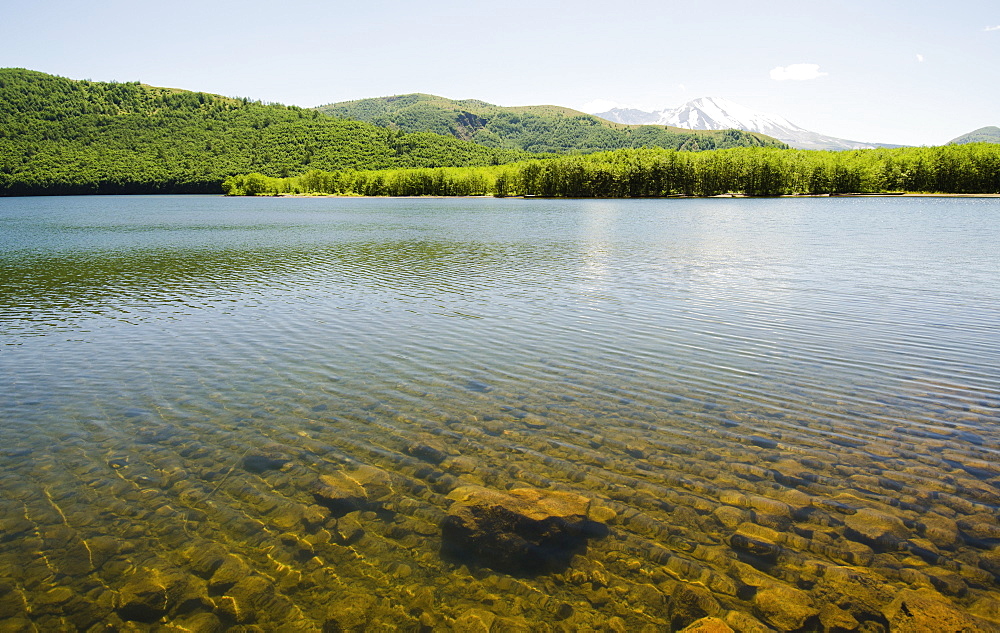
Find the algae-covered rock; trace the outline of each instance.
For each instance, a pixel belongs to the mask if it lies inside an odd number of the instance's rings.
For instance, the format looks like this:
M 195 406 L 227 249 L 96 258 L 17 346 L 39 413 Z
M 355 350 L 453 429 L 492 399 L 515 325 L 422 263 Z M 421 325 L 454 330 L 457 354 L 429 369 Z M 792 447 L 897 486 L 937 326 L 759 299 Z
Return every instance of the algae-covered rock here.
M 1000 545 L 991 550 L 980 555 L 979 566 L 994 577 L 999 584 L 1000 582 Z
M 959 532 L 957 523 L 952 519 L 936 514 L 929 514 L 921 519 L 923 528 L 926 538 L 932 542 L 935 546 L 943 548 L 952 548 L 960 541 Z
M 968 610 L 973 615 L 995 622 L 1000 622 L 1000 596 L 995 592 L 992 594 L 982 596 L 971 605 Z
M 183 631 L 193 633 L 217 633 L 226 630 L 218 616 L 210 612 L 198 612 L 177 620 L 173 624 L 178 627 Z
M 968 587 L 966 583 L 960 575 L 945 569 L 932 566 L 920 571 L 927 577 L 935 589 L 945 595 L 960 597 L 965 596 L 968 591 Z
M 995 541 L 1000 540 L 1000 524 L 997 523 L 995 517 L 991 517 L 987 515 L 976 515 L 959 521 L 958 525 L 962 530 L 966 534 L 973 539 L 983 541 Z
M 281 470 L 290 460 L 282 456 L 264 453 L 255 453 L 245 455 L 241 460 L 243 468 L 251 473 L 260 474 L 270 470 Z
M 761 588 L 755 595 L 753 601 L 756 612 L 767 622 L 779 630 L 796 630 L 801 629 L 808 619 L 818 614 L 819 610 L 814 606 L 808 594 L 801 590 L 787 585 L 774 584 Z
M 606 534 L 607 528 L 589 518 L 590 501 L 582 496 L 566 492 L 524 488 L 503 492 L 476 486 L 463 486 L 452 491 L 448 496 L 453 502 L 442 524 L 442 553 L 460 561 L 514 573 L 533 574 L 565 568 L 574 553 L 585 548 L 587 539 Z
M 215 597 L 216 611 L 227 619 L 242 623 L 252 622 L 254 619 L 254 615 L 250 609 L 238 603 L 236 599 L 228 595 Z M 226 630 L 231 633 L 236 630 L 236 627 L 232 627 Z
M 730 610 L 724 615 L 724 621 L 732 628 L 740 633 L 772 633 L 773 629 L 767 626 L 751 615 L 742 611 Z
M 16 617 L 0 620 L 0 632 L 5 633 L 17 633 L 38 631 L 38 628 L 32 621 L 25 617 Z
M 848 529 L 848 537 L 856 539 L 881 551 L 894 550 L 898 548 L 899 541 L 908 537 L 910 533 L 900 518 L 869 508 L 861 508 L 856 513 L 846 517 L 845 522 Z
M 906 589 L 901 591 L 891 603 L 882 610 L 889 623 L 891 632 L 933 631 L 942 633 L 973 632 L 1000 632 L 1000 626 L 970 614 L 958 608 L 941 595 L 931 590 L 912 590 Z
M 383 470 L 363 464 L 355 470 L 337 472 L 320 476 L 312 485 L 312 493 L 317 503 L 329 509 L 336 518 L 355 511 L 377 509 L 393 492 L 389 475 Z
M 406 452 L 410 455 L 419 459 L 435 465 L 439 464 L 448 458 L 448 453 L 444 450 L 442 446 L 423 442 L 415 442 L 406 447 Z
M 847 610 L 841 608 L 835 604 L 827 602 L 821 604 L 819 618 L 821 623 L 826 630 L 843 631 L 852 631 L 857 629 L 861 623 Z
M 355 511 L 338 518 L 332 534 L 340 545 L 348 545 L 352 544 L 364 535 L 364 529 L 360 520 L 361 512 Z
M 634 605 L 642 605 L 642 609 L 645 614 L 660 618 L 664 618 L 668 616 L 667 610 L 668 600 L 661 590 L 651 584 L 645 583 L 641 583 L 633 586 L 625 596 L 626 603 Z
M 704 617 L 692 623 L 680 631 L 680 633 L 733 633 L 734 629 L 728 625 L 725 621 L 717 617 Z
M 668 609 L 672 628 L 680 629 L 706 617 L 722 615 L 722 609 L 718 602 L 708 590 L 698 585 L 681 582 L 676 585 L 670 596 Z
M 209 586 L 212 591 L 221 592 L 227 590 L 239 581 L 251 573 L 251 567 L 241 558 L 232 554 L 228 554 L 223 556 L 217 564 L 213 561 L 214 569 L 209 581 Z
M 747 497 L 751 507 L 758 512 L 763 514 L 776 516 L 787 517 L 791 515 L 791 509 L 789 505 L 781 501 L 757 495 Z
M 735 529 L 738 525 L 747 521 L 750 516 L 749 512 L 732 506 L 722 505 L 712 512 L 716 519 L 725 527 L 729 529 Z
M 226 549 L 217 543 L 199 543 L 198 545 L 190 547 L 185 551 L 185 555 L 188 561 L 188 567 L 195 573 L 204 578 L 210 578 L 213 574 L 225 561 L 227 554 Z
M 324 631 L 339 631 L 362 630 L 371 621 L 371 614 L 377 605 L 377 600 L 373 595 L 362 593 L 339 596 L 328 607 Z
M 744 559 L 758 564 L 773 564 L 781 552 L 781 547 L 771 542 L 738 533 L 731 536 L 729 540 L 730 544 L 737 553 Z
M 159 570 L 143 568 L 133 573 L 126 581 L 120 591 L 117 612 L 123 619 L 144 622 L 153 622 L 168 614 L 188 613 L 194 609 L 208 605 L 207 588 L 203 581 L 176 569 Z
M 249 613 L 248 621 L 260 621 L 282 622 L 287 621 L 296 609 L 289 599 L 279 593 L 271 581 L 259 575 L 254 574 L 246 577 L 238 582 L 227 591 L 226 597 L 232 598 L 239 612 L 245 616 Z
M 839 605 L 849 605 L 851 616 L 860 622 L 882 620 L 882 609 L 894 599 L 896 588 L 887 582 L 885 578 L 869 569 L 858 567 L 835 566 L 826 568 L 821 583 L 814 588 L 813 595 L 818 605 L 834 604 Z
M 14 583 L 7 580 L 0 580 L 0 619 L 18 617 L 26 614 L 28 610 L 28 604 L 22 591 Z
M 456 619 L 452 628 L 453 631 L 465 633 L 489 633 L 498 617 L 494 613 L 481 609 L 469 609 Z
M 118 611 L 123 620 L 133 620 L 147 622 L 154 622 L 166 614 L 168 605 L 166 588 L 162 585 L 154 575 L 137 571 L 121 590 Z

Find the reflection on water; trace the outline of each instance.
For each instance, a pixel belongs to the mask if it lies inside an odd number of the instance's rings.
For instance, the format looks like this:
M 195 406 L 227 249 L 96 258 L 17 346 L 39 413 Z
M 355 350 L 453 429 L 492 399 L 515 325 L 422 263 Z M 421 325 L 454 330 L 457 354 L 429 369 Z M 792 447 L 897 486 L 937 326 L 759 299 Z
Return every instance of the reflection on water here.
M 873 631 L 940 626 L 986 631 L 1000 623 L 1000 354 L 996 203 L 991 200 L 815 200 L 603 201 L 152 198 L 0 199 L 0 625 L 5 630 L 154 630 L 162 623 L 202 632 L 241 626 L 294 630 L 677 630 L 711 616 L 735 630 Z

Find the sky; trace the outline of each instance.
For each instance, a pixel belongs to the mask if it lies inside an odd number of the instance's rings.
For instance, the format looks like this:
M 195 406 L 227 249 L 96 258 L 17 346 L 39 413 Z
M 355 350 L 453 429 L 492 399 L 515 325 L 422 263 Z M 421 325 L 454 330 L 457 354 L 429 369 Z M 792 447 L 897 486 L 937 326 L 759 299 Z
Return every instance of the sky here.
M 75 79 L 130 81 L 308 107 L 361 98 L 421 92 L 457 99 L 473 98 L 505 106 L 550 104 L 596 112 L 613 104 L 650 111 L 675 107 L 698 97 L 723 97 L 760 112 L 781 116 L 808 130 L 856 141 L 936 146 L 982 126 L 1000 125 L 1000 2 L 973 0 L 859 0 L 675 1 L 516 0 L 480 2 L 474 0 L 260 1 L 36 0 L 30 3 L 6 0 L 0 14 L 0 67 L 21 67 Z

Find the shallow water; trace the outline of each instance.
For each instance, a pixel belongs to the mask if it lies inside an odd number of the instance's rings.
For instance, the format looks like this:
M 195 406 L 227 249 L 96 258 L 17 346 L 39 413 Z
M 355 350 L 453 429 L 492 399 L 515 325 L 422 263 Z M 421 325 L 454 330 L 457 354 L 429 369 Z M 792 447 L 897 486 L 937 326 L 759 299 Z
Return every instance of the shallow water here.
M 265 630 L 420 630 L 671 630 L 712 615 L 738 630 L 890 630 L 917 606 L 983 629 L 1000 620 L 1000 202 L 986 199 L 889 199 L 578 201 L 506 200 L 228 199 L 212 197 L 2 198 L 0 204 L 0 627 L 4 630 L 155 630 L 166 623 L 202 632 L 256 624 Z M 497 490 L 525 487 L 576 493 L 591 501 L 591 518 L 603 525 L 563 566 L 519 569 L 442 554 L 442 522 L 457 507 L 451 492 L 469 484 Z M 365 499 L 348 507 L 323 495 L 322 486 L 345 480 L 363 483 Z

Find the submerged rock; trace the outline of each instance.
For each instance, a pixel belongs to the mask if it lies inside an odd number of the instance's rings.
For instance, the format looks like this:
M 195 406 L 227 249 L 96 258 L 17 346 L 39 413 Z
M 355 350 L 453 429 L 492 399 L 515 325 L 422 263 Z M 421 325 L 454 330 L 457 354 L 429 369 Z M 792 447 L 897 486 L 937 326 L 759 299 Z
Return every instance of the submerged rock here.
M 481 609 L 469 609 L 456 619 L 453 628 L 456 632 L 467 633 L 489 633 L 492 629 L 497 618 L 494 613 Z
M 212 591 L 219 593 L 226 591 L 242 579 L 251 573 L 251 567 L 241 558 L 233 554 L 225 554 L 212 562 L 213 568 L 212 574 L 209 580 L 209 586 Z
M 725 621 L 717 617 L 704 617 L 692 623 L 680 631 L 680 633 L 733 633 L 734 629 L 729 626 Z
M 808 619 L 818 614 L 819 610 L 815 608 L 808 594 L 799 589 L 786 585 L 774 584 L 758 590 L 753 599 L 755 610 L 764 620 L 774 626 L 779 630 L 798 630 L 802 628 Z
M 882 611 L 889 622 L 891 631 L 931 631 L 952 632 L 967 631 L 1000 632 L 1000 625 L 984 620 L 957 608 L 941 595 L 929 590 L 914 590 L 905 589 Z
M 351 593 L 335 600 L 329 605 L 327 619 L 324 625 L 324 631 L 338 631 L 363 630 L 372 620 L 372 613 L 377 607 L 378 599 L 373 595 L 362 593 Z
M 669 601 L 669 609 L 671 625 L 675 630 L 683 629 L 697 622 L 720 615 L 722 610 L 718 602 L 708 589 L 697 585 L 683 582 L 677 584 L 671 593 Z
M 179 619 L 172 623 L 183 631 L 195 633 L 217 633 L 226 630 L 218 616 L 210 612 L 198 612 Z
M 590 518 L 590 499 L 572 493 L 548 490 L 522 488 L 503 492 L 476 486 L 463 486 L 452 491 L 448 496 L 453 502 L 442 524 L 442 553 L 450 558 L 511 573 L 529 575 L 565 569 L 574 554 L 585 549 L 588 538 L 605 536 L 608 528 Z
M 860 622 L 851 614 L 849 610 L 841 608 L 835 604 L 827 602 L 822 604 L 819 616 L 820 622 L 826 630 L 836 630 L 851 631 L 855 630 L 860 626 Z
M 435 465 L 439 464 L 448 458 L 448 454 L 443 449 L 425 442 L 415 442 L 406 447 L 406 452 L 410 455 L 424 461 Z
M 153 622 L 168 614 L 187 613 L 195 609 L 204 608 L 209 604 L 205 583 L 176 569 L 161 570 L 144 568 L 132 573 L 120 590 L 117 608 L 118 613 L 123 619 L 144 622 Z
M 845 521 L 848 537 L 874 547 L 877 551 L 892 551 L 898 549 L 900 541 L 911 535 L 899 517 L 886 514 L 870 508 L 862 508 L 855 514 L 847 516 Z
M 371 510 L 378 509 L 383 501 L 392 494 L 391 480 L 385 471 L 371 466 L 362 466 L 352 471 L 339 471 L 332 474 L 320 476 L 312 487 L 312 492 L 317 504 L 328 508 L 335 518 L 360 510 Z
M 927 539 L 931 541 L 935 546 L 943 548 L 951 548 L 959 544 L 960 540 L 957 522 L 952 519 L 937 514 L 929 513 L 921 519 L 922 522 L 921 527 Z
M 28 604 L 22 591 L 11 581 L 5 579 L 0 581 L 0 619 L 4 619 L 23 616 L 27 614 Z
M 286 458 L 262 454 L 248 454 L 242 458 L 242 464 L 245 470 L 252 473 L 259 474 L 269 470 L 280 470 L 290 461 Z

